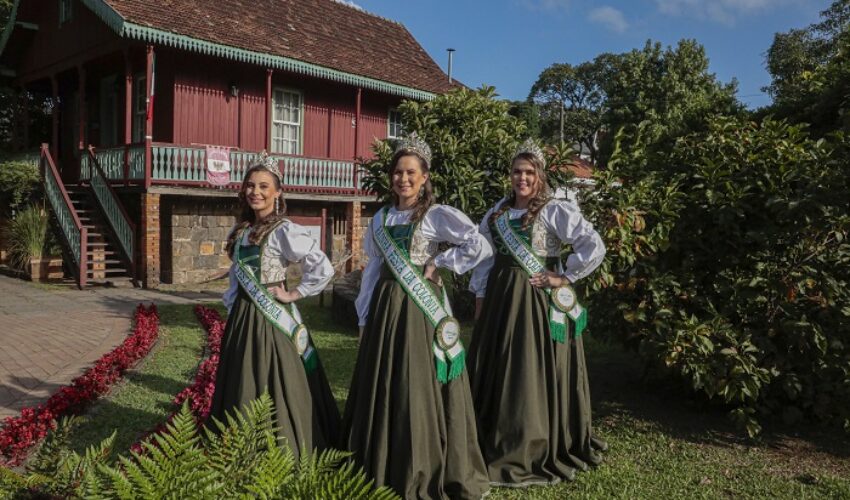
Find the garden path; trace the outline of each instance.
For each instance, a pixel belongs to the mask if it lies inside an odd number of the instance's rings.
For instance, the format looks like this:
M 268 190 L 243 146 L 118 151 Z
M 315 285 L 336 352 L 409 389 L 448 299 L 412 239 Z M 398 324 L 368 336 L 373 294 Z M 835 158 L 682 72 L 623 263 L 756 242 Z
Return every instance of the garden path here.
M 181 304 L 194 303 L 200 300 L 218 300 L 218 296 L 207 293 L 180 292 L 170 293 L 130 288 L 115 288 L 103 287 L 81 290 L 52 286 L 42 286 L 0 275 L 0 419 L 15 415 L 23 408 L 41 403 L 60 387 L 68 384 L 100 357 L 116 347 L 131 330 L 132 311 L 140 302 L 162 304 Z

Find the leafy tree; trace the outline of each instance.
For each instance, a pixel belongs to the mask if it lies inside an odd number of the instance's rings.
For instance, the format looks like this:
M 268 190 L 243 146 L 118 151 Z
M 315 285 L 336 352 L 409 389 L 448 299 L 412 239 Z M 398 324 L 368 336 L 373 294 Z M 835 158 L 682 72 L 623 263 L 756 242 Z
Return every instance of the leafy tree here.
M 541 137 L 541 111 L 539 106 L 535 102 L 521 101 L 509 101 L 508 113 L 521 121 L 525 125 L 526 133 L 531 137 Z
M 647 122 L 644 132 L 649 141 L 672 141 L 675 137 L 703 128 L 708 118 L 719 115 L 734 115 L 741 111 L 742 107 L 735 97 L 737 81 L 722 85 L 708 69 L 709 61 L 702 46 L 694 40 L 682 40 L 674 47 L 663 48 L 659 42 L 647 41 L 643 49 L 630 51 L 610 59 L 611 68 L 608 72 L 603 86 L 607 98 L 604 126 L 610 133 L 602 148 L 607 152 L 611 151 L 613 135 L 623 126 L 633 126 Z
M 528 99 L 540 106 L 543 114 L 542 136 L 550 142 L 577 144 L 590 152 L 591 161 L 597 161 L 597 135 L 602 128 L 605 99 L 603 84 L 610 69 L 613 56 L 604 53 L 591 61 L 574 66 L 563 63 L 557 63 L 545 69 L 532 87 Z
M 850 131 L 850 102 L 847 97 L 850 93 L 850 0 L 837 0 L 821 13 L 821 22 L 803 28 L 777 34 L 767 54 L 767 65 L 773 81 L 766 89 L 774 100 L 774 104 L 766 111 L 799 122 L 809 122 L 816 133 L 823 135 L 840 128 Z

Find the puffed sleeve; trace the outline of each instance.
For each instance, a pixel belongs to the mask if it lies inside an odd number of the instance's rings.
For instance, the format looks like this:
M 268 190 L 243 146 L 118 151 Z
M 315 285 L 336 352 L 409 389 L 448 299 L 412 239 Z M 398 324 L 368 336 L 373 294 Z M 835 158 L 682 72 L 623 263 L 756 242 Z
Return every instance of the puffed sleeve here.
M 229 277 L 229 285 L 222 297 L 222 301 L 228 312 L 231 310 L 236 298 L 238 291 L 238 282 L 235 276 L 235 263 L 231 265 L 228 275 Z
M 475 294 L 476 298 L 484 298 L 490 271 L 492 270 L 495 259 L 494 255 L 490 255 L 479 263 L 474 269 L 470 281 L 469 290 Z M 489 221 L 493 213 L 501 202 L 488 210 L 479 226 L 479 232 L 486 240 L 490 244 L 494 251 L 492 235 L 490 230 Z
M 235 270 L 236 264 L 232 263 L 228 273 L 229 285 L 225 292 L 223 294 L 222 301 L 229 313 L 235 301 L 238 291 L 238 282 L 235 275 Z M 237 229 L 238 225 L 232 228 L 228 235 L 228 239 L 233 232 Z
M 429 239 L 452 244 L 453 246 L 435 257 L 434 263 L 437 267 L 448 269 L 458 274 L 462 274 L 470 270 L 492 255 L 492 246 L 483 235 L 479 233 L 478 227 L 462 212 L 452 207 L 441 205 L 435 205 L 424 215 L 421 227 L 424 236 Z
M 334 274 L 333 268 L 327 257 L 315 240 L 311 237 L 306 228 L 290 221 L 286 221 L 271 233 L 266 244 L 271 245 L 273 249 L 279 249 L 281 257 L 290 262 L 299 262 L 302 267 L 302 273 L 301 282 L 296 288 L 303 297 L 312 296 L 318 294 L 328 285 Z
M 561 241 L 572 246 L 573 252 L 567 257 L 566 268 L 563 274 L 570 282 L 574 282 L 587 276 L 601 264 L 604 258 L 606 251 L 603 241 L 590 222 L 583 217 L 577 204 L 565 201 L 551 201 L 541 211 L 541 216 L 547 230 L 557 235 Z
M 368 317 L 372 294 L 381 272 L 381 267 L 383 260 L 377 248 L 375 247 L 372 236 L 372 224 L 375 224 L 379 216 L 377 214 L 372 220 L 368 228 L 363 235 L 363 249 L 366 256 L 368 256 L 368 262 L 362 273 L 361 283 L 359 293 L 355 302 L 355 306 L 358 316 L 358 322 L 359 326 L 365 326 Z

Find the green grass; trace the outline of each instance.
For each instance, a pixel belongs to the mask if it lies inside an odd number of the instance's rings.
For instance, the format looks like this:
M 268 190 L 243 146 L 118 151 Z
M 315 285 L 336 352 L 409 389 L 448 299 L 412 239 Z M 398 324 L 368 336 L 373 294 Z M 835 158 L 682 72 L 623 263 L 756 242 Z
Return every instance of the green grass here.
M 586 339 L 597 434 L 608 441 L 610 449 L 602 466 L 577 476 L 576 481 L 550 487 L 535 487 L 523 490 L 495 489 L 489 498 L 502 499 L 527 498 L 543 499 L 584 498 L 711 498 L 725 497 L 850 498 L 850 439 L 838 429 L 769 429 L 760 443 L 750 442 L 732 427 L 722 410 L 700 404 L 681 394 L 676 386 L 644 382 L 640 365 L 632 354 L 594 339 L 591 333 Z M 74 436 L 77 448 L 97 441 L 118 427 L 119 437 L 118 451 L 123 451 L 143 433 L 159 424 L 174 408 L 170 399 L 189 383 L 199 359 L 202 334 L 190 306 L 161 307 L 163 339 L 149 359 L 128 380 L 97 405 L 89 415 L 89 421 Z M 300 307 L 311 330 L 338 404 L 343 407 L 356 357 L 356 328 L 341 325 L 332 320 L 329 308 L 319 308 L 314 298 Z
M 204 342 L 204 335 L 196 320 L 191 306 L 158 305 L 160 316 L 160 336 L 151 353 L 133 370 L 104 398 L 98 401 L 87 414 L 85 420 L 71 435 L 71 448 L 81 452 L 89 445 L 97 443 L 111 434 L 113 430 L 117 431 L 115 451 L 124 452 L 141 437 L 166 419 L 176 408 L 172 401 L 175 395 L 190 384 L 200 360 Z

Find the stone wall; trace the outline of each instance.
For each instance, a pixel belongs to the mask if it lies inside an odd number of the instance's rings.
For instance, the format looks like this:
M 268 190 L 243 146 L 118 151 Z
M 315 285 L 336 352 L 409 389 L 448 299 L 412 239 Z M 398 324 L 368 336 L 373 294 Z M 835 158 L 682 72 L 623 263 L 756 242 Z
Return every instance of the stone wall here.
M 230 265 L 230 261 L 225 251 L 227 236 L 236 222 L 237 203 L 235 199 L 209 198 L 205 199 L 182 197 L 169 202 L 167 219 L 170 223 L 163 229 L 163 244 L 169 247 L 166 252 L 170 258 L 164 259 L 162 272 L 164 281 L 175 284 L 196 283 L 206 281 L 226 273 Z

